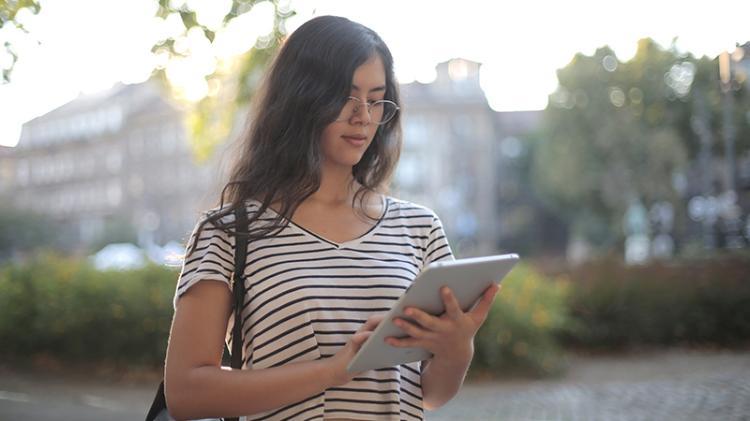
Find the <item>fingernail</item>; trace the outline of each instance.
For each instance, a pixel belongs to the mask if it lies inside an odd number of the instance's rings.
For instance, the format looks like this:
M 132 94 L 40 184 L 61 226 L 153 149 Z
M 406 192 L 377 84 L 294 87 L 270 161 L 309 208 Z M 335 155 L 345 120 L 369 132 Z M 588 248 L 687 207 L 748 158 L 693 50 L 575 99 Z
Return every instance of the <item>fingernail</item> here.
M 407 308 L 409 309 L 406 309 L 404 313 L 405 313 L 405 315 L 409 316 L 413 316 L 413 310 L 411 308 Z

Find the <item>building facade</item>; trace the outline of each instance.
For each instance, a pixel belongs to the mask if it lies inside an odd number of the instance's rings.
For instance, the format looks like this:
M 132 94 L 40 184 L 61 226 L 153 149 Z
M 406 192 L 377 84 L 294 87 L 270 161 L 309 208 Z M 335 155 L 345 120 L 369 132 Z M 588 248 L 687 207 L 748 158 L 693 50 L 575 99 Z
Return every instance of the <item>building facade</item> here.
M 209 164 L 200 165 L 194 161 L 182 122 L 182 114 L 178 107 L 168 102 L 155 81 L 132 85 L 118 85 L 100 94 L 83 96 L 48 113 L 24 124 L 18 146 L 2 155 L 0 195 L 15 207 L 46 215 L 58 222 L 66 241 L 74 251 L 98 242 L 110 232 L 130 227 L 141 245 L 184 239 L 186 228 L 193 224 L 213 182 L 215 169 Z
M 491 254 L 500 250 L 498 238 L 503 232 L 503 211 L 509 194 L 520 180 L 514 175 L 512 162 L 523 150 L 522 136 L 537 127 L 542 112 L 515 112 L 499 113 L 492 110 L 480 85 L 480 63 L 462 59 L 454 59 L 438 64 L 436 81 L 426 84 L 416 82 L 400 86 L 403 106 L 404 146 L 396 176 L 395 189 L 401 196 L 433 208 L 442 219 L 457 255 L 464 257 Z
M 86 249 L 119 227 L 134 227 L 140 246 L 184 240 L 198 217 L 199 212 L 214 205 L 227 162 L 225 150 L 219 150 L 209 162 L 199 163 L 195 161 L 183 123 L 183 114 L 179 107 L 169 102 L 155 81 L 132 85 L 118 85 L 101 94 L 84 96 L 25 124 L 18 147 L 0 150 L 0 196 L 17 207 L 48 215 L 64 227 L 63 234 L 71 249 Z M 404 145 L 391 194 L 434 208 L 442 219 L 457 255 L 466 256 L 492 253 L 498 250 L 498 236 L 503 232 L 503 197 L 514 190 L 511 161 L 523 146 L 520 137 L 538 123 L 540 112 L 520 113 L 497 113 L 490 108 L 479 83 L 479 63 L 457 59 L 437 65 L 437 80 L 428 84 L 414 83 L 401 85 Z

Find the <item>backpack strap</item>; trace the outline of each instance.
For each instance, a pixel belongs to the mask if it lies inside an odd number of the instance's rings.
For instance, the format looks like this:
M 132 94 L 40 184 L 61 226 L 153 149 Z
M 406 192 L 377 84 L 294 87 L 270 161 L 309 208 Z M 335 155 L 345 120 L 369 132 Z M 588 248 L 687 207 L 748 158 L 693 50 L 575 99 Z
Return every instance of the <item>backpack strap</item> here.
M 241 204 L 235 210 L 235 238 L 233 286 L 233 299 L 234 323 L 232 333 L 231 366 L 234 369 L 241 369 L 243 360 L 243 346 L 242 309 L 244 305 L 245 288 L 244 277 L 244 273 L 247 256 L 247 232 L 248 223 L 245 206 Z M 225 418 L 225 421 L 238 421 L 237 417 Z
M 232 334 L 231 367 L 235 369 L 242 369 L 242 351 L 243 347 L 242 332 L 242 317 L 241 313 L 244 302 L 245 291 L 244 272 L 247 257 L 248 223 L 245 207 L 241 205 L 235 211 L 236 222 L 235 227 L 235 265 L 233 277 L 233 300 L 234 322 Z M 146 417 L 146 421 L 154 421 L 158 419 L 171 419 L 168 413 L 164 390 L 164 381 L 162 380 Z M 224 418 L 224 421 L 238 421 L 238 417 Z
M 248 222 L 245 208 L 241 205 L 235 211 L 236 222 L 235 227 L 235 268 L 233 278 L 234 308 L 234 322 L 232 338 L 231 363 L 231 368 L 241 369 L 242 365 L 243 332 L 242 331 L 242 309 L 244 305 L 245 288 L 244 277 L 244 273 L 247 255 L 247 230 Z

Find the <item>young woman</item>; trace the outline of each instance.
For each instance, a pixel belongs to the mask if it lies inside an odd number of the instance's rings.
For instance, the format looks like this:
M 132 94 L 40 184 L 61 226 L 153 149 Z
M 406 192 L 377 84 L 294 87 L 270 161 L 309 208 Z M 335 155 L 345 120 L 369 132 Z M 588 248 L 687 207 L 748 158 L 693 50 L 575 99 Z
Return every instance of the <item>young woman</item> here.
M 485 318 L 498 287 L 489 288 L 476 308 L 464 313 L 449 290 L 443 291 L 447 312 L 439 318 L 411 308 L 413 323 L 397 320 L 410 337 L 387 341 L 397 347 L 422 346 L 434 355 L 431 360 L 353 374 L 346 373 L 347 364 L 393 304 L 425 265 L 453 257 L 438 217 L 428 208 L 387 196 L 385 192 L 401 148 L 398 90 L 390 51 L 375 32 L 345 18 L 326 16 L 312 19 L 295 31 L 286 41 L 270 69 L 255 106 L 249 130 L 225 191 L 228 203 L 206 213 L 191 236 L 175 296 L 175 312 L 166 359 L 165 388 L 169 411 L 177 419 L 242 416 L 252 419 L 423 419 L 423 409 L 437 408 L 452 398 L 460 388 L 473 354 L 473 336 Z M 231 329 L 231 277 L 233 269 L 234 208 L 245 208 L 249 219 L 243 314 L 243 370 L 228 370 L 221 367 L 223 344 Z

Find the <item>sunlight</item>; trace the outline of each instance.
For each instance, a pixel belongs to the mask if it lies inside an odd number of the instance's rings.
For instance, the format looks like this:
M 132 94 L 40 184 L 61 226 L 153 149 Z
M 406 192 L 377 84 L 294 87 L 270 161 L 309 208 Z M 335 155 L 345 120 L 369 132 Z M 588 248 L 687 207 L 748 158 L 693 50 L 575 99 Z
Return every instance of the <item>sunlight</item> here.
M 556 69 L 565 66 L 576 53 L 592 54 L 599 47 L 610 45 L 620 63 L 629 60 L 635 54 L 638 39 L 648 36 L 667 49 L 672 43 L 679 50 L 713 57 L 725 50 L 733 51 L 735 42 L 750 41 L 750 33 L 744 21 L 750 12 L 750 3 L 743 1 L 722 2 L 721 7 L 700 7 L 675 1 L 651 2 L 638 0 L 609 9 L 594 1 L 584 0 L 574 3 L 553 3 L 531 0 L 522 4 L 488 4 L 469 0 L 437 7 L 431 2 L 419 0 L 404 2 L 385 0 L 376 4 L 357 4 L 341 0 L 309 1 L 284 0 L 283 4 L 298 13 L 286 22 L 286 31 L 292 31 L 313 16 L 324 14 L 344 15 L 376 29 L 392 49 L 399 81 L 429 83 L 436 79 L 435 65 L 454 58 L 464 58 L 482 63 L 481 84 L 493 109 L 506 111 L 544 108 L 548 95 L 556 90 Z M 190 61 L 168 65 L 164 53 L 150 54 L 150 48 L 158 41 L 179 35 L 185 29 L 179 15 L 170 15 L 165 21 L 154 16 L 158 5 L 156 1 L 106 2 L 95 20 L 89 17 L 90 2 L 80 0 L 64 2 L 45 2 L 39 15 L 22 14 L 21 19 L 32 36 L 23 36 L 7 27 L 0 29 L 0 39 L 11 41 L 19 56 L 11 84 L 18 87 L 7 91 L 0 98 L 0 107 L 12 110 L 5 113 L 0 133 L 0 144 L 14 145 L 22 123 L 70 100 L 82 92 L 91 92 L 107 88 L 117 81 L 132 83 L 145 80 L 153 69 L 168 66 L 170 83 L 180 86 L 185 98 L 199 98 L 209 90 L 202 78 L 220 63 L 231 63 L 233 58 L 249 50 L 261 36 L 273 30 L 273 4 L 263 0 L 222 29 L 222 21 L 231 0 L 183 0 L 170 2 L 177 7 L 185 3 L 194 9 L 199 22 L 216 31 L 215 42 L 209 43 L 199 29 L 179 40 L 176 47 L 197 56 Z M 46 94 L 33 100 L 21 99 L 28 91 L 42 91 Z M 6 65 L 12 58 L 2 51 L 0 61 Z M 55 69 L 54 78 L 48 73 L 51 68 Z

